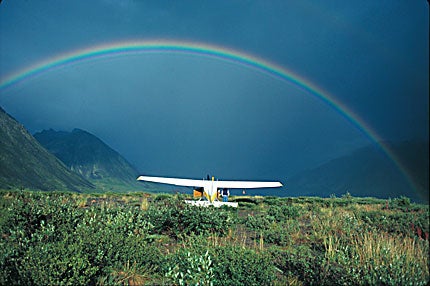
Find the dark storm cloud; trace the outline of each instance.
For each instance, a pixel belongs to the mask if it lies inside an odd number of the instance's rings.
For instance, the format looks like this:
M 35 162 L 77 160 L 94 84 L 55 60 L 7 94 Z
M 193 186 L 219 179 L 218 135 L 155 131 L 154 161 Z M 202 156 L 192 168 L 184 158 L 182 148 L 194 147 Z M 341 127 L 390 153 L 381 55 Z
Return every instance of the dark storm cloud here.
M 395 140 L 414 138 L 428 138 L 428 8 L 426 2 L 361 1 L 354 3 L 345 1 L 221 1 L 5 1 L 0 7 L 0 77 L 44 59 L 70 51 L 101 44 L 126 40 L 162 38 L 209 43 L 232 48 L 255 55 L 288 68 L 328 91 L 356 113 L 384 139 Z M 0 90 L 0 104 L 33 132 L 44 128 L 69 129 L 77 127 L 93 132 L 123 154 L 142 171 L 154 174 L 198 177 L 210 172 L 224 177 L 261 178 L 285 177 L 368 143 L 368 139 L 340 115 L 314 97 L 291 85 L 240 66 L 196 56 L 158 54 L 154 55 L 138 55 L 84 63 L 46 74 L 5 93 Z

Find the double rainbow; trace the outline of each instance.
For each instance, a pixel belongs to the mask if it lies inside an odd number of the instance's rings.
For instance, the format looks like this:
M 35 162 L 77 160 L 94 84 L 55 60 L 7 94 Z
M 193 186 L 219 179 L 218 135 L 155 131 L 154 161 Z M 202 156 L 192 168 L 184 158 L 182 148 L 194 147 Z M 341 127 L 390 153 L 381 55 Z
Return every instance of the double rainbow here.
M 294 85 L 321 100 L 335 110 L 359 130 L 372 141 L 381 147 L 381 149 L 394 163 L 405 176 L 412 188 L 416 190 L 413 181 L 394 153 L 390 149 L 387 145 L 383 143 L 377 133 L 349 108 L 334 97 L 308 80 L 285 68 L 260 58 L 238 51 L 218 46 L 198 43 L 162 40 L 157 40 L 153 41 L 131 41 L 95 46 L 85 49 L 77 50 L 54 57 L 48 59 L 21 70 L 0 80 L 0 93 L 12 88 L 17 85 L 42 74 L 64 67 L 92 60 L 109 57 L 117 57 L 127 55 L 145 53 L 167 53 L 188 54 L 212 58 L 247 67 Z

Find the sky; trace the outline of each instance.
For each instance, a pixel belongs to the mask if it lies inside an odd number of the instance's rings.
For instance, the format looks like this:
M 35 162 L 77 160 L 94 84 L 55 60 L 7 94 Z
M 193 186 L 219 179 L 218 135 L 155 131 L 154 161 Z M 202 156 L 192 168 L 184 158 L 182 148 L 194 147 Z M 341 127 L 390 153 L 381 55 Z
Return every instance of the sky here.
M 202 178 L 209 174 L 225 179 L 252 179 L 285 181 L 288 177 L 369 144 L 377 145 L 376 141 L 429 140 L 429 7 L 427 1 L 378 0 L 348 1 L 287 0 L 275 1 L 247 0 L 190 1 L 86 0 L 70 1 L 47 0 L 41 1 L 5 0 L 0 3 L 0 105 L 33 133 L 50 128 L 67 131 L 78 128 L 90 131 L 124 156 L 143 174 L 150 175 Z M 286 78 L 277 77 L 255 66 L 213 56 L 175 51 L 124 53 L 84 60 L 51 68 L 6 87 L 3 82 L 22 71 L 65 55 L 115 44 L 148 41 L 187 43 L 191 46 L 202 45 L 254 59 L 285 71 L 320 91 L 317 95 Z M 330 98 L 336 104 L 329 104 L 323 98 Z

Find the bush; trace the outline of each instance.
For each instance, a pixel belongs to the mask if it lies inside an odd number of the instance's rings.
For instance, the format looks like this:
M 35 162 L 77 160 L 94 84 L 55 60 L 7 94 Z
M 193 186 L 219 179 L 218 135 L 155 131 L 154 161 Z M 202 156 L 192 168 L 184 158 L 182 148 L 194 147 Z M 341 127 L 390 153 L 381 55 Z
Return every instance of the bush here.
M 268 211 L 268 215 L 272 217 L 275 221 L 280 222 L 290 219 L 294 219 L 298 218 L 301 214 L 301 207 L 296 206 L 292 205 L 282 205 L 280 206 L 270 206 L 269 210 Z
M 166 275 L 172 283 L 180 285 L 196 285 L 202 283 L 198 285 L 236 285 L 270 285 L 274 279 L 275 268 L 273 266 L 270 256 L 266 253 L 259 253 L 251 250 L 233 246 L 216 246 L 208 248 L 204 237 L 200 236 L 193 239 L 190 247 L 177 249 L 177 252 L 169 256 L 166 263 Z
M 112 267 L 122 267 L 129 261 L 141 267 L 159 268 L 161 254 L 155 246 L 148 246 L 148 239 L 152 226 L 136 208 L 128 207 L 117 207 L 111 208 L 94 206 L 86 209 L 77 207 L 74 200 L 65 195 L 29 193 L 25 194 L 18 193 L 16 200 L 8 207 L 9 215 L 7 220 L 2 221 L 1 230 L 4 238 L 1 242 L 1 284 L 81 284 L 95 283 L 98 276 L 103 275 Z
M 396 201 L 402 208 L 384 210 L 379 200 L 376 205 L 350 204 L 345 207 L 335 203 L 333 208 L 325 208 L 325 202 L 338 199 L 303 198 L 295 200 L 271 199 L 271 205 L 260 205 L 239 222 L 238 217 L 252 211 L 244 209 L 200 208 L 184 204 L 178 196 L 165 196 L 150 202 L 146 211 L 127 200 L 119 200 L 117 196 L 102 196 L 53 193 L 0 191 L 0 232 L 0 285 L 75 284 L 104 285 L 127 284 L 141 285 L 147 283 L 154 285 L 166 284 L 235 285 L 283 285 L 291 283 L 310 285 L 427 285 L 429 280 L 428 259 L 429 243 L 428 239 L 429 219 L 428 206 L 413 204 L 406 209 L 407 201 Z M 341 198 L 352 201 L 356 198 Z M 371 204 L 367 198 L 364 203 Z
M 244 222 L 245 226 L 249 229 L 257 232 L 255 239 L 263 238 L 265 242 L 272 243 L 282 246 L 285 246 L 293 242 L 292 235 L 300 230 L 299 225 L 296 219 L 301 213 L 301 208 L 296 206 L 288 205 L 279 206 L 271 205 L 266 215 L 260 214 L 254 216 L 248 215 Z
M 214 273 L 213 267 L 213 263 L 208 251 L 202 255 L 195 253 L 191 254 L 189 251 L 185 253 L 179 251 L 173 259 L 174 263 L 174 268 L 170 267 L 168 271 L 165 276 L 172 282 L 179 285 L 213 285 Z
M 181 201 L 177 201 L 176 203 L 168 205 L 160 206 L 155 205 L 150 207 L 145 214 L 145 218 L 154 226 L 154 232 L 160 234 L 166 234 L 176 238 L 185 235 L 196 234 L 198 235 L 212 233 L 212 234 L 225 235 L 236 220 L 235 214 L 227 210 L 221 208 L 217 209 L 213 207 L 198 207 L 192 206 Z
M 299 278 L 305 285 L 319 285 L 321 281 L 320 276 L 320 270 L 322 269 L 323 257 L 321 253 L 312 249 L 308 246 L 303 245 L 296 248 L 286 249 L 288 250 L 282 250 L 278 248 L 272 248 L 272 255 L 274 262 L 275 266 L 282 271 L 285 276 L 295 276 Z
M 260 233 L 265 242 L 283 246 L 291 245 L 294 241 L 292 235 L 299 231 L 299 226 L 298 221 L 290 220 L 283 223 L 273 223 L 268 226 L 270 227 Z
M 246 227 L 252 230 L 261 231 L 268 229 L 268 226 L 274 221 L 269 218 L 268 217 L 261 214 L 257 214 L 259 215 L 249 215 L 245 218 L 244 223 Z
M 53 285 L 58 284 L 81 285 L 88 284 L 92 279 L 98 270 L 97 266 L 91 264 L 90 258 L 82 245 L 75 242 L 63 241 L 49 243 L 37 244 L 29 248 L 19 266 L 18 271 L 21 278 L 29 284 L 44 284 Z
M 267 253 L 261 252 L 257 252 L 251 249 L 246 249 L 233 246 L 228 246 L 215 249 L 217 254 L 214 260 L 215 269 L 214 270 L 214 285 L 271 285 L 271 284 L 275 277 L 275 269 L 272 263 L 271 257 Z
M 375 230 L 386 232 L 394 234 L 400 234 L 411 237 L 418 236 L 425 239 L 425 233 L 429 234 L 429 215 L 428 211 L 424 212 L 411 213 L 409 212 L 397 212 L 393 213 L 380 210 L 380 211 L 366 211 L 358 213 L 358 217 L 364 222 Z

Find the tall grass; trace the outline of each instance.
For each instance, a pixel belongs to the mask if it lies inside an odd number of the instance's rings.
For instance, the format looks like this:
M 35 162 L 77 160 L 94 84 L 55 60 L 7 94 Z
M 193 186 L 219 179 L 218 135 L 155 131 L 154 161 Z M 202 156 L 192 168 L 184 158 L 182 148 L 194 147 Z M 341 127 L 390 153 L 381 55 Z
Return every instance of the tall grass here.
M 347 273 L 348 279 L 358 285 L 425 285 L 429 278 L 428 258 L 429 248 L 429 242 L 420 238 L 379 231 L 371 230 L 360 220 L 352 212 L 340 209 L 322 211 L 318 217 L 314 216 L 313 231 L 314 240 L 321 243 L 325 252 L 325 269 L 330 272 L 334 266 L 340 267 Z
M 352 236 L 350 253 L 352 257 L 349 261 L 352 270 L 362 274 L 362 280 L 372 284 L 405 285 L 415 285 L 424 284 L 429 278 L 428 258 L 429 248 L 428 242 L 419 238 L 412 238 L 401 235 L 390 235 L 386 233 L 371 232 L 357 233 Z

